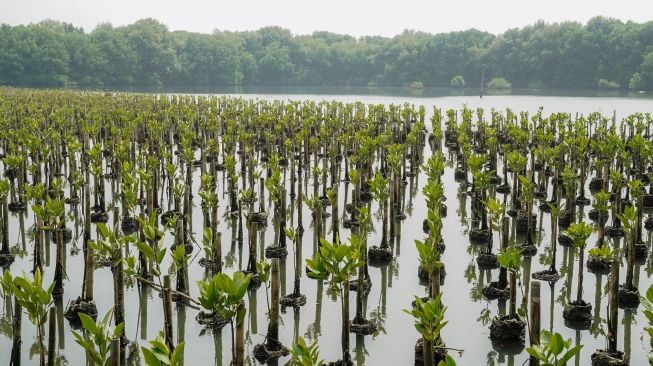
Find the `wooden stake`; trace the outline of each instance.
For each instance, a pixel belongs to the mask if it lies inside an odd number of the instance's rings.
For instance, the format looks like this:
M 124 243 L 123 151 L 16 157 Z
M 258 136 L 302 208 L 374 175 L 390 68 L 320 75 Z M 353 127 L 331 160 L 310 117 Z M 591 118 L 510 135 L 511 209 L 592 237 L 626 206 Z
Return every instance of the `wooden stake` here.
M 540 305 L 540 281 L 531 281 L 530 308 L 530 342 L 531 346 L 540 345 L 540 317 L 541 312 Z M 529 366 L 539 366 L 539 361 L 531 356 Z
M 165 275 L 164 278 L 163 296 L 164 316 L 164 324 L 165 338 L 166 344 L 172 353 L 174 350 L 174 340 L 173 336 L 172 315 L 171 283 L 170 275 Z

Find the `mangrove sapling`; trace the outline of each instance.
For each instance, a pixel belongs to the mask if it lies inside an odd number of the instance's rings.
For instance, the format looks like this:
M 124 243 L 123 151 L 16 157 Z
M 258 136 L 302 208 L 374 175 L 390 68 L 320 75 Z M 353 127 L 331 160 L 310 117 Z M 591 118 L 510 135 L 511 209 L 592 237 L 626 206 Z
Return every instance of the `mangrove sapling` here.
M 388 244 L 387 234 L 388 220 L 388 202 L 389 194 L 388 189 L 389 179 L 384 178 L 380 172 L 376 172 L 374 178 L 369 181 L 370 191 L 373 197 L 379 204 L 382 215 L 382 224 L 381 241 L 380 246 L 372 245 L 369 250 L 368 255 L 370 263 L 387 263 L 392 260 L 392 252 Z
M 649 339 L 649 348 L 648 350 L 649 354 L 648 358 L 649 362 L 649 365 L 653 364 L 653 302 L 653 285 L 650 285 L 646 293 L 646 296 L 641 298 L 641 302 L 644 307 L 644 313 L 648 321 L 648 325 L 645 329 L 648 335 Z
M 89 157 L 89 170 L 93 178 L 94 185 L 93 188 L 94 204 L 92 207 L 93 212 L 91 214 L 91 222 L 96 223 L 106 223 L 108 220 L 108 214 L 106 210 L 104 191 L 103 160 L 101 153 L 101 145 L 96 143 L 91 149 L 87 150 Z
M 21 363 L 22 328 L 22 308 L 17 297 L 12 296 L 11 289 L 13 281 L 10 271 L 4 271 L 3 278 L 0 278 L 0 294 L 6 305 L 5 314 L 6 317 L 10 317 L 12 312 L 11 305 L 12 298 L 13 298 L 13 318 L 11 321 L 12 346 L 9 364 L 11 366 L 19 366 Z M 5 320 L 3 315 L 3 321 Z
M 23 187 L 23 173 L 22 168 L 26 159 L 22 152 L 17 152 L 6 155 L 2 159 L 7 170 L 11 171 L 12 173 L 8 175 L 10 179 L 10 196 L 11 202 L 9 202 L 8 207 L 9 211 L 14 212 L 21 212 L 27 208 L 26 202 L 22 199 L 23 193 L 22 191 Z M 18 179 L 18 183 L 14 182 Z
M 43 206 L 43 198 L 45 197 L 46 189 L 44 183 L 37 183 L 37 184 L 25 187 L 27 199 L 32 202 L 32 211 L 34 215 L 34 262 L 33 271 L 37 268 L 42 269 L 43 261 L 43 246 L 44 236 L 42 228 L 45 214 Z M 3 182 L 0 180 L 0 197 L 1 195 Z M 4 208 L 0 208 L 5 212 Z
M 619 214 L 620 221 L 622 222 L 623 228 L 627 235 L 626 234 L 624 245 L 627 256 L 626 281 L 619 289 L 619 306 L 625 308 L 636 308 L 639 304 L 639 291 L 634 283 L 634 273 L 635 251 L 634 249 L 637 238 L 637 231 L 638 209 L 634 206 L 626 206 L 623 211 L 623 214 Z
M 285 201 L 286 191 L 282 180 L 278 161 L 279 159 L 277 155 L 273 154 L 270 159 L 269 164 L 272 173 L 268 178 L 265 184 L 268 190 L 270 199 L 274 202 L 275 210 L 275 214 L 274 214 L 278 229 L 275 236 L 278 237 L 278 242 L 273 245 L 266 248 L 265 253 L 266 257 L 271 258 L 285 258 L 287 255 L 287 249 L 285 243 L 285 234 L 286 214 Z
M 495 269 L 499 267 L 496 256 L 492 251 L 493 236 L 493 232 L 499 232 L 499 242 L 501 242 L 501 223 L 504 212 L 504 206 L 498 199 L 492 198 L 488 198 L 484 203 L 490 218 L 490 228 L 489 226 L 490 237 L 483 252 L 478 255 L 477 262 L 479 269 L 486 270 Z
M 372 284 L 369 279 L 365 277 L 365 268 L 362 266 L 358 268 L 358 278 L 350 283 L 351 288 L 355 286 L 357 291 L 356 304 L 356 314 L 354 318 L 351 322 L 350 329 L 351 332 L 359 335 L 369 335 L 374 334 L 377 330 L 376 324 L 366 318 L 366 299 Z M 359 255 L 362 262 L 365 258 L 364 250 L 366 246 L 367 235 L 363 232 L 358 235 L 352 233 L 350 237 L 350 243 L 355 249 L 360 251 Z M 369 216 L 365 211 L 360 214 L 361 229 L 368 226 Z
M 114 340 L 119 340 L 124 328 L 124 323 L 117 324 L 113 330 L 108 327 L 113 313 L 111 309 L 98 323 L 91 317 L 83 313 L 79 313 L 79 319 L 84 329 L 83 334 L 73 330 L 73 334 L 75 338 L 76 343 L 80 345 L 84 350 L 86 355 L 88 364 L 92 366 L 107 366 L 117 364 L 111 358 L 111 345 Z
M 584 345 L 576 345 L 572 347 L 571 338 L 566 340 L 558 333 L 554 333 L 547 330 L 542 330 L 540 334 L 540 344 L 526 348 L 526 351 L 534 358 L 541 362 L 540 366 L 565 366 L 569 360 L 579 353 L 583 346 Z
M 142 346 L 141 351 L 143 355 L 143 359 L 146 366 L 183 366 L 183 355 L 185 346 L 184 342 L 179 343 L 172 351 L 165 343 L 163 332 L 159 332 L 156 338 L 148 341 L 149 347 Z
M 441 303 L 442 294 L 439 294 L 434 298 L 424 301 L 415 295 L 414 305 L 411 310 L 402 310 L 413 317 L 415 321 L 414 325 L 416 329 L 422 337 L 415 348 L 416 352 L 415 357 L 415 363 L 425 366 L 431 366 L 438 365 L 449 357 L 441 337 L 441 331 L 448 322 L 443 319 L 447 308 Z M 417 352 L 421 348 L 421 355 Z
M 250 221 L 249 224 L 249 243 L 248 248 L 249 250 L 247 267 L 244 273 L 251 275 L 251 279 L 248 283 L 250 287 L 254 288 L 258 288 L 261 284 L 261 280 L 258 272 L 257 263 L 257 255 L 258 223 L 255 221 Z M 240 220 L 239 223 L 240 226 Z
M 340 236 L 339 227 L 339 222 L 340 218 L 339 216 L 338 193 L 338 188 L 339 187 L 335 186 L 335 190 L 333 187 L 329 187 L 326 191 L 326 195 L 330 205 L 331 205 L 332 220 L 331 221 L 332 225 L 331 229 L 332 235 L 332 240 L 334 241 Z
M 6 179 L 2 179 L 0 182 L 0 225 L 3 225 L 0 229 L 0 235 L 2 242 L 0 249 L 0 267 L 6 267 L 13 263 L 15 256 L 10 252 L 9 243 L 9 213 L 7 200 L 10 192 L 10 182 Z
M 529 257 L 534 256 L 537 252 L 537 247 L 534 243 L 533 238 L 533 233 L 535 224 L 533 214 L 532 212 L 533 206 L 535 185 L 531 178 L 532 176 L 532 171 L 528 177 L 522 176 L 518 177 L 520 184 L 521 202 L 526 205 L 525 211 L 519 211 L 525 213 L 525 218 L 518 213 L 516 229 L 518 233 L 521 232 L 525 234 L 525 240 L 521 245 L 522 255 Z
M 597 213 L 597 226 L 598 236 L 595 248 L 590 249 L 588 253 L 589 257 L 587 263 L 588 270 L 593 271 L 597 273 L 608 272 L 612 261 L 611 256 L 611 250 L 610 246 L 605 244 L 605 223 L 607 222 L 608 212 L 612 207 L 610 204 L 610 194 L 603 190 L 601 190 L 594 195 L 594 201 L 592 204 Z
M 359 226 L 351 231 L 356 234 L 358 240 L 356 242 L 350 241 L 356 248 L 362 250 L 359 254 L 360 261 L 363 262 L 363 266 L 358 269 L 358 278 L 350 281 L 350 289 L 357 292 L 361 289 L 362 294 L 366 295 L 370 292 L 372 284 L 370 279 L 367 255 L 367 237 L 369 228 L 371 224 L 371 217 L 367 206 L 363 206 L 357 209 L 358 214 L 357 214 Z M 357 297 L 357 304 L 363 304 L 363 296 L 359 300 Z
M 65 215 L 65 205 L 63 199 L 48 199 L 44 207 L 45 215 L 48 219 L 49 225 L 41 228 L 44 230 L 55 233 L 56 243 L 56 260 L 54 278 L 55 287 L 54 285 L 53 295 L 56 297 L 62 296 L 64 289 L 63 281 L 64 275 L 64 271 L 65 249 L 64 245 Z
M 293 291 L 292 293 L 281 297 L 280 302 L 281 306 L 291 306 L 296 308 L 306 304 L 306 296 L 301 293 L 300 288 L 302 268 L 302 250 L 301 246 L 302 236 L 299 232 L 294 230 L 291 228 L 286 228 L 285 233 L 288 239 L 294 243 L 294 272 Z
M 135 232 L 139 229 L 138 220 L 134 216 L 134 209 L 138 201 L 138 190 L 139 180 L 134 175 L 133 169 L 129 163 L 123 162 L 121 169 L 121 177 L 120 192 L 122 212 L 121 225 L 121 229 L 124 235 L 129 235 Z
M 90 235 L 87 241 L 85 237 L 84 248 L 84 265 L 81 297 L 80 295 L 74 300 L 68 304 L 64 315 L 74 327 L 82 325 L 78 314 L 85 314 L 89 316 L 93 319 L 96 319 L 98 314 L 96 305 L 94 299 L 94 282 L 95 256 L 94 249 L 89 245 Z
M 579 250 L 579 263 L 578 272 L 577 293 L 576 300 L 566 304 L 563 313 L 563 318 L 568 321 L 572 328 L 579 328 L 583 329 L 589 326 L 592 318 L 591 313 L 592 305 L 586 302 L 582 299 L 583 291 L 584 265 L 584 252 L 587 239 L 589 238 L 593 231 L 593 227 L 585 222 L 572 223 L 564 233 L 571 241 L 574 247 Z
M 611 196 L 613 202 L 611 215 L 612 219 L 612 225 L 607 227 L 606 228 L 606 235 L 610 237 L 620 237 L 625 235 L 619 216 L 623 209 L 621 193 L 623 186 L 624 179 L 622 173 L 615 169 L 610 172 Z
M 441 234 L 442 222 L 441 217 L 437 211 L 433 210 L 428 210 L 427 224 L 429 228 L 429 235 L 426 241 L 415 240 L 415 244 L 419 255 L 419 266 L 418 275 L 425 272 L 426 276 L 418 276 L 422 279 L 428 279 L 429 287 L 429 297 L 434 298 L 440 294 L 440 285 L 443 277 L 444 265 L 440 260 L 441 251 L 438 247 L 441 240 Z
M 201 324 L 210 326 L 214 329 L 219 330 L 227 324 L 231 324 L 232 338 L 232 348 L 234 365 L 244 366 L 244 326 L 243 324 L 246 311 L 243 298 L 247 291 L 252 275 L 241 272 L 234 272 L 231 277 L 223 273 L 218 273 L 211 278 L 197 282 L 200 294 L 198 299 L 202 307 L 209 312 L 200 311 L 195 319 Z M 234 334 L 234 319 L 236 322 L 236 331 Z
M 520 350 L 524 344 L 525 329 L 526 323 L 517 312 L 516 300 L 517 280 L 522 262 L 521 255 L 521 249 L 515 246 L 511 246 L 501 251 L 497 258 L 501 266 L 507 269 L 510 273 L 509 284 L 510 292 L 509 311 L 508 315 L 495 317 L 492 321 L 490 328 L 490 337 L 499 347 L 508 346 L 517 346 Z
M 299 337 L 293 345 L 290 351 L 292 357 L 290 361 L 290 366 L 323 366 L 325 365 L 324 361 L 320 359 L 319 350 L 319 346 L 317 341 L 315 341 L 309 345 L 307 345 L 303 337 Z
M 618 336 L 618 326 L 619 270 L 619 263 L 616 255 L 614 256 L 609 279 L 609 301 L 607 309 L 607 331 L 606 333 L 607 349 L 597 349 L 591 356 L 591 362 L 592 366 L 625 366 L 629 365 L 629 357 L 623 354 L 624 352 L 617 350 Z
M 287 356 L 289 351 L 279 340 L 279 324 L 280 320 L 279 311 L 280 310 L 279 293 L 280 282 L 279 275 L 279 258 L 272 258 L 270 277 L 271 281 L 271 301 L 269 307 L 269 320 L 268 327 L 265 339 L 262 344 L 257 344 L 254 348 L 253 353 L 257 360 L 262 363 L 277 359 L 283 356 Z M 267 272 L 268 268 L 258 272 L 260 273 Z M 266 294 L 267 296 L 267 287 Z
M 526 169 L 528 158 L 520 153 L 520 151 L 510 151 L 507 155 L 507 162 L 508 170 L 513 173 L 513 179 L 511 195 L 511 199 L 512 207 L 507 210 L 507 214 L 512 217 L 516 216 L 518 212 L 521 208 L 521 203 L 518 194 L 520 190 L 518 176 Z
M 313 251 L 316 252 L 321 244 L 320 240 L 320 236 L 322 223 L 322 219 L 324 208 L 321 201 L 319 197 L 314 195 L 309 198 L 305 198 L 304 202 L 311 212 L 311 213 L 314 218 L 314 222 L 313 227 L 314 227 L 313 234 Z
M 634 254 L 634 259 L 636 262 L 641 264 L 647 257 L 648 253 L 648 247 L 642 239 L 642 231 L 643 213 L 644 209 L 643 204 L 643 198 L 645 190 L 644 185 L 641 180 L 637 179 L 628 182 L 628 188 L 631 193 L 633 204 L 637 209 L 637 216 L 635 229 L 636 233 L 635 243 L 633 248 Z M 627 251 L 625 255 L 628 255 Z
M 360 249 L 350 245 L 338 242 L 330 243 L 327 239 L 321 238 L 321 246 L 312 259 L 306 259 L 306 264 L 308 268 L 307 275 L 312 278 L 320 280 L 329 280 L 332 286 L 339 292 L 341 300 L 341 305 L 342 324 L 341 335 L 342 357 L 341 363 L 347 365 L 353 364 L 349 350 L 349 328 L 350 324 L 349 315 L 349 279 L 356 272 L 358 268 L 364 265 L 360 260 Z
M 203 233 L 202 242 L 202 246 L 204 253 L 204 257 L 199 260 L 199 264 L 210 270 L 214 270 L 220 273 L 222 264 L 221 255 L 221 233 L 219 232 L 214 236 L 212 227 L 205 227 Z
M 23 310 L 27 312 L 28 317 L 31 323 L 36 326 L 37 341 L 39 352 L 39 366 L 45 366 L 45 356 L 46 348 L 44 342 L 44 326 L 46 321 L 48 310 L 53 300 L 52 294 L 54 287 L 54 282 L 46 289 L 43 288 L 43 278 L 39 269 L 37 268 L 34 273 L 32 280 L 20 276 L 14 277 L 6 270 L 2 278 L 2 286 L 4 295 L 10 294 L 14 296 L 17 302 Z
M 121 323 L 124 323 L 125 317 L 124 298 L 125 278 L 123 252 L 124 247 L 129 243 L 137 243 L 136 239 L 133 235 L 119 236 L 116 229 L 110 230 L 104 223 L 98 223 L 97 227 L 100 234 L 101 238 L 95 242 L 88 243 L 92 248 L 101 255 L 108 256 L 111 260 L 111 267 L 114 285 L 114 322 L 116 326 Z M 120 335 L 122 347 L 128 343 L 124 330 Z
M 189 291 L 188 278 L 188 266 L 189 256 L 185 248 L 180 246 L 176 247 L 170 251 L 172 259 L 172 265 L 171 272 L 175 273 L 176 277 L 176 293 L 172 295 L 172 299 L 178 302 L 187 303 Z M 182 294 L 184 295 L 177 295 Z

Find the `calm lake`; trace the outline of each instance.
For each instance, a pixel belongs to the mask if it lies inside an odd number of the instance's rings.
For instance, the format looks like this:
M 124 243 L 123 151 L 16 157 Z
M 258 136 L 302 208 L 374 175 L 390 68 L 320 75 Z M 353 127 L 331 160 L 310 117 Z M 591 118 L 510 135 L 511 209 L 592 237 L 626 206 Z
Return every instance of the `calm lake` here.
M 489 338 L 489 322 L 499 311 L 498 302 L 483 299 L 481 289 L 491 281 L 497 280 L 499 271 L 478 271 L 475 258 L 481 247 L 471 245 L 468 238 L 470 223 L 470 200 L 453 178 L 453 165 L 448 165 L 443 179 L 449 215 L 443 221 L 443 234 L 446 250 L 442 257 L 447 274 L 442 290 L 448 324 L 443 331 L 443 337 L 448 347 L 464 350 L 461 354 L 451 351 L 459 365 L 522 365 L 529 358 L 525 351 L 515 355 L 502 354 L 494 350 Z M 535 112 L 542 106 L 545 114 L 561 112 L 584 114 L 596 112 L 619 119 L 629 114 L 653 112 L 653 94 L 596 93 L 553 95 L 486 95 L 481 99 L 476 91 L 464 90 L 456 95 L 437 89 L 425 89 L 419 94 L 406 89 L 259 89 L 223 90 L 160 90 L 154 91 L 194 94 L 227 94 L 237 97 L 266 100 L 333 100 L 371 104 L 404 104 L 424 105 L 429 119 L 434 106 L 444 109 L 484 108 L 487 118 L 491 109 Z M 358 365 L 413 365 L 414 346 L 418 336 L 411 317 L 401 311 L 410 307 L 414 295 L 425 296 L 426 289 L 417 279 L 418 256 L 413 240 L 425 238 L 421 227 L 427 208 L 421 191 L 426 179 L 421 175 L 409 179 L 405 190 L 407 218 L 401 222 L 398 241 L 392 246 L 396 257 L 389 266 L 369 268 L 372 285 L 366 304 L 368 318 L 378 320 L 379 335 L 363 337 L 351 334 L 352 355 Z M 551 329 L 584 346 L 579 356 L 572 361 L 576 365 L 588 365 L 590 356 L 596 349 L 605 348 L 605 322 L 607 311 L 607 276 L 596 276 L 588 272 L 584 277 L 584 299 L 592 303 L 594 319 L 590 330 L 576 331 L 565 326 L 562 316 L 564 304 L 575 296 L 577 264 L 575 250 L 559 247 L 557 267 L 563 276 L 554 286 L 542 283 L 542 329 Z M 322 286 L 303 275 L 301 286 L 308 303 L 297 310 L 290 308 L 282 310 L 280 340 L 289 347 L 297 335 L 319 342 L 322 358 L 329 362 L 340 358 L 340 301 L 331 294 L 326 283 Z M 197 310 L 177 306 L 174 310 L 175 337 L 186 342 L 185 357 L 186 365 L 228 365 L 231 359 L 231 333 L 228 326 L 214 335 L 195 321 Z M 162 329 L 163 311 L 158 293 L 132 284 L 125 292 L 127 337 L 143 346 Z M 619 311 L 619 348 L 631 356 L 631 365 L 645 365 L 648 339 L 643 330 L 646 320 L 640 309 Z M 57 304 L 60 316 L 67 304 L 78 296 L 81 288 L 83 261 L 81 253 L 82 238 L 81 207 L 73 208 L 68 226 L 73 229 L 73 239 L 67 246 L 66 268 L 68 277 L 63 303 Z M 257 364 L 252 355 L 253 346 L 264 341 L 267 325 L 266 294 L 263 287 L 246 295 L 248 310 L 246 352 L 252 364 Z M 32 267 L 30 252 L 33 215 L 30 209 L 26 214 L 10 216 L 10 244 L 26 249 L 24 259 L 17 257 L 11 268 L 13 274 L 28 273 Z M 531 273 L 546 268 L 550 238 L 550 215 L 536 209 L 538 255 L 524 261 L 522 272 L 523 297 L 527 298 Z M 247 232 L 244 238 L 244 247 L 229 242 L 233 231 L 229 221 L 222 219 L 223 247 L 226 262 L 225 273 L 243 269 L 247 262 Z M 74 341 L 68 322 L 60 317 L 58 346 L 62 364 L 84 365 L 84 352 Z M 113 305 L 111 272 L 107 267 L 96 270 L 95 286 L 98 311 L 103 316 Z M 6 315 L 7 303 L 0 299 L 0 365 L 8 360 L 11 347 L 11 322 Z M 34 328 L 23 317 L 23 364 L 38 364 Z M 202 220 L 198 190 L 201 172 L 197 169 L 194 174 L 194 208 L 192 221 L 195 239 L 201 242 Z M 189 267 L 191 297 L 199 296 L 195 281 L 204 278 L 206 272 L 197 262 L 203 255 L 200 248 L 195 247 Z M 645 264 L 635 266 L 635 280 L 642 294 L 652 284 L 653 264 L 650 255 Z M 292 292 L 294 268 L 291 253 L 281 265 L 281 295 Z M 304 210 L 303 258 L 313 255 L 310 211 Z M 54 244 L 47 253 L 46 281 L 51 281 L 54 271 Z M 374 202 L 371 207 L 374 227 L 380 227 L 379 206 Z M 269 224 L 261 244 L 271 244 L 274 237 L 274 227 Z M 218 180 L 221 216 L 226 211 L 222 180 Z M 372 231 L 368 245 L 377 245 L 381 235 Z M 341 183 L 339 188 L 342 198 L 351 187 Z M 645 230 L 644 239 L 650 248 L 653 236 Z M 355 313 L 355 293 L 352 293 L 351 314 Z M 297 227 L 297 215 L 293 213 L 291 226 Z M 425 148 L 425 159 L 432 154 L 428 144 Z M 311 182 L 305 182 L 309 196 L 312 190 Z M 346 237 L 350 231 L 342 228 L 341 235 Z M 290 358 L 281 358 L 277 364 L 284 364 Z M 591 247 L 596 237 L 595 233 L 588 242 Z M 626 276 L 624 264 L 619 278 Z M 522 301 L 522 293 L 518 292 L 518 306 Z M 166 244 L 172 243 L 172 237 L 166 236 Z M 587 221 L 588 205 L 583 213 Z M 108 193 L 108 203 L 114 198 Z

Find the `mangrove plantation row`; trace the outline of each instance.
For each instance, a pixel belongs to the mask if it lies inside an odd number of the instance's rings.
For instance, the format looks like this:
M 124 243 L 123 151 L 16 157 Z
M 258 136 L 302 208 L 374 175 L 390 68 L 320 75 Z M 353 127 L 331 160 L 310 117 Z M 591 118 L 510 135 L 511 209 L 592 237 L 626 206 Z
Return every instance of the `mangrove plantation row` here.
M 25 26 L 0 25 L 0 85 L 23 86 L 48 86 L 209 85 L 274 85 L 405 86 L 417 81 L 426 86 L 479 86 L 484 65 L 488 82 L 494 77 L 506 78 L 516 88 L 615 88 L 653 91 L 653 21 L 640 24 L 595 16 L 584 25 L 574 22 L 547 24 L 542 22 L 496 35 L 474 29 L 438 34 L 408 31 L 391 38 L 376 36 L 356 37 L 317 31 L 310 35 L 294 35 L 288 30 L 277 27 L 268 27 L 246 32 L 217 31 L 207 34 L 168 30 L 166 26 L 153 19 L 144 19 L 127 26 L 99 25 L 88 33 L 74 25 L 48 20 Z
M 41 91 L 0 88 L 0 252 L 1 276 L 0 359 L 1 364 L 78 365 L 286 364 L 297 365 L 406 364 L 448 366 L 457 364 L 558 365 L 642 365 L 649 359 L 653 321 L 650 250 L 653 225 L 653 117 L 637 113 L 617 121 L 615 115 L 524 112 L 475 109 L 443 110 L 411 105 L 368 105 L 361 103 L 250 100 L 230 97 Z

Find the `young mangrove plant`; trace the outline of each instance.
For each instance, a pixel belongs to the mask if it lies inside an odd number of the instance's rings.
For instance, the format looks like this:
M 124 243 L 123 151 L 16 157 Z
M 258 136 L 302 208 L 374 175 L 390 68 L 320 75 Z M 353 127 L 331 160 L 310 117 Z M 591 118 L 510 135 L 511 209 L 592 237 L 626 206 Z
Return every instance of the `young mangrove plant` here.
M 243 299 L 249 285 L 251 275 L 240 272 L 234 272 L 232 276 L 222 273 L 217 273 L 212 278 L 196 282 L 199 289 L 199 302 L 204 310 L 209 312 L 202 311 L 198 313 L 196 320 L 201 324 L 210 326 L 217 330 L 219 330 L 227 324 L 231 324 L 233 365 L 244 366 L 244 345 L 245 337 L 244 320 L 246 312 Z M 236 327 L 234 333 L 234 322 Z
M 593 232 L 593 227 L 585 222 L 578 222 L 570 225 L 564 233 L 569 239 L 573 245 L 579 252 L 579 259 L 577 293 L 576 299 L 566 304 L 563 313 L 563 318 L 573 327 L 585 328 L 589 326 L 592 318 L 591 311 L 592 305 L 586 302 L 582 299 L 583 293 L 584 263 L 584 253 L 587 240 Z
M 37 341 L 39 356 L 39 366 L 46 366 L 46 348 L 44 342 L 44 327 L 47 319 L 48 309 L 52 303 L 53 297 L 54 283 L 43 289 L 43 278 L 39 269 L 37 268 L 31 280 L 27 277 L 21 276 L 12 277 L 8 271 L 5 271 L 2 280 L 2 286 L 5 297 L 9 294 L 14 296 L 20 307 L 17 311 L 24 310 L 27 314 L 30 321 L 36 328 Z
M 565 366 L 569 360 L 578 354 L 584 345 L 577 345 L 572 347 L 572 340 L 570 339 L 565 340 L 560 334 L 546 330 L 542 330 L 540 334 L 540 344 L 532 347 L 527 347 L 526 350 L 531 357 L 539 361 L 541 366 Z
M 619 306 L 626 308 L 636 308 L 639 304 L 639 291 L 634 282 L 635 244 L 637 240 L 638 210 L 635 206 L 625 206 L 623 213 L 618 215 L 626 234 L 624 242 L 624 246 L 627 257 L 626 279 L 624 284 L 619 287 Z
M 525 328 L 526 323 L 518 313 L 516 304 L 517 290 L 517 280 L 522 263 L 521 254 L 521 249 L 515 246 L 511 246 L 501 251 L 497 257 L 500 265 L 508 270 L 509 274 L 509 287 L 510 291 L 509 312 L 506 316 L 497 316 L 492 320 L 490 328 L 490 337 L 496 347 L 501 348 L 505 346 L 510 348 L 510 346 L 516 347 L 521 350 L 524 345 Z
M 124 323 L 117 324 L 112 331 L 109 326 L 113 312 L 110 310 L 98 323 L 91 317 L 83 313 L 78 314 L 79 318 L 84 330 L 83 333 L 77 331 L 73 331 L 76 343 L 80 345 L 84 350 L 89 364 L 93 366 L 105 366 L 114 365 L 120 362 L 119 360 L 113 360 L 111 356 L 120 358 L 120 355 L 111 355 L 112 349 L 112 344 L 115 340 L 119 342 L 124 328 Z
M 338 241 L 332 243 L 325 239 L 320 238 L 321 246 L 312 259 L 306 259 L 308 270 L 307 275 L 312 278 L 320 280 L 328 280 L 335 289 L 339 292 L 341 300 L 342 326 L 341 337 L 342 355 L 341 364 L 346 365 L 352 364 L 349 348 L 349 334 L 350 330 L 349 309 L 349 281 L 351 276 L 364 264 L 360 259 L 360 249 L 355 247 L 351 244 L 341 243 Z
M 410 310 L 402 310 L 413 317 L 415 321 L 414 325 L 417 331 L 420 333 L 422 342 L 416 346 L 416 353 L 415 357 L 416 365 L 420 360 L 424 366 L 431 366 L 438 365 L 447 358 L 446 350 L 440 335 L 441 331 L 448 322 L 443 319 L 447 308 L 441 303 L 442 294 L 439 294 L 434 298 L 424 301 L 416 295 L 415 298 L 414 307 Z M 418 356 L 418 348 L 421 348 L 422 354 Z
M 291 355 L 292 357 L 290 361 L 290 366 L 323 366 L 325 365 L 324 361 L 320 359 L 319 350 L 319 346 L 316 340 L 308 346 L 305 340 L 303 337 L 299 337 L 290 350 Z

